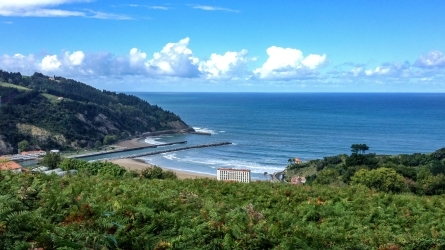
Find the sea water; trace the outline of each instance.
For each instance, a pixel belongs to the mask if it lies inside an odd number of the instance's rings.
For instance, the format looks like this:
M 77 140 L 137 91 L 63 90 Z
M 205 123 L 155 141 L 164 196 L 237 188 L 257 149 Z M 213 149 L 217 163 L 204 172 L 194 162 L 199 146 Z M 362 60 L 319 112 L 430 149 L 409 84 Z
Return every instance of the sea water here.
M 170 135 L 148 138 L 147 142 L 152 144 L 177 141 L 188 141 L 188 145 L 228 141 L 233 145 L 188 150 L 169 153 L 144 158 L 147 162 L 169 168 L 186 171 L 216 175 L 216 168 L 240 168 L 251 169 L 253 179 L 265 179 L 264 172 L 270 173 L 285 169 L 289 158 L 298 157 L 304 161 L 340 154 L 350 154 L 350 145 L 355 144 L 368 144 L 370 152 L 380 154 L 407 154 L 432 152 L 445 146 L 445 94 L 379 93 L 140 93 L 130 93 L 139 97 L 153 105 L 157 105 L 178 115 L 189 125 L 200 131 L 212 133 L 210 136 L 200 135 Z

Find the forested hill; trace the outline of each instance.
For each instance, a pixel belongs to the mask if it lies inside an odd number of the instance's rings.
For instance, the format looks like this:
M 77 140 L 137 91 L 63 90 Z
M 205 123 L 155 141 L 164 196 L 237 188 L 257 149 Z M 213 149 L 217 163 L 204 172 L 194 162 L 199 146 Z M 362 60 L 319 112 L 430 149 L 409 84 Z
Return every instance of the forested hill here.
M 116 139 L 126 138 L 140 133 L 172 129 L 186 131 L 192 130 L 178 116 L 155 105 L 151 105 L 147 102 L 135 96 L 107 91 L 101 91 L 83 83 L 57 76 L 51 77 L 36 72 L 31 77 L 23 76 L 19 73 L 11 73 L 0 70 L 0 94 L 1 98 L 0 119 L 0 154 L 17 152 L 19 142 L 25 140 L 29 142 L 31 149 L 49 149 L 54 147 L 61 148 L 81 148 L 91 146 L 98 142 L 102 143 L 105 137 Z

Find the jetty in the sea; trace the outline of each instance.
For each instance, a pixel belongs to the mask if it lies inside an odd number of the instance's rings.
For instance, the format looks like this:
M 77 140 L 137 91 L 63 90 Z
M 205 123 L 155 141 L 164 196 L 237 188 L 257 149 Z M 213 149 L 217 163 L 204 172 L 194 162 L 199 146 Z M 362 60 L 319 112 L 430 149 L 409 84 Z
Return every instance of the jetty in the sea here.
M 122 152 L 133 151 L 148 148 L 155 148 L 159 147 L 175 145 L 180 144 L 187 144 L 187 141 L 180 141 L 178 142 L 166 143 L 154 145 L 149 144 L 137 147 L 129 148 L 121 148 L 110 150 L 104 151 L 94 152 L 69 156 L 65 157 L 67 158 L 82 158 L 102 155 L 120 153 Z
M 124 159 L 135 158 L 139 157 L 148 156 L 166 153 L 178 151 L 193 149 L 198 148 L 202 148 L 220 146 L 233 144 L 230 142 L 219 142 L 217 143 L 202 144 L 196 145 L 169 149 L 156 151 L 139 153 L 137 154 L 133 154 L 120 156 L 100 159 L 101 160 L 111 160 Z

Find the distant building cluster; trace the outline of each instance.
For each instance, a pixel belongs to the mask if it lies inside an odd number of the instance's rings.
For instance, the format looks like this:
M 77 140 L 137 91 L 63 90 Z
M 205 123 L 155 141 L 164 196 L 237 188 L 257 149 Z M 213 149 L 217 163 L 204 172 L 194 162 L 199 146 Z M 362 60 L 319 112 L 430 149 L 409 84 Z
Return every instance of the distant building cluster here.
M 217 180 L 226 181 L 234 181 L 239 182 L 250 183 L 251 179 L 251 171 L 248 169 L 243 169 L 223 168 L 219 168 L 217 171 Z

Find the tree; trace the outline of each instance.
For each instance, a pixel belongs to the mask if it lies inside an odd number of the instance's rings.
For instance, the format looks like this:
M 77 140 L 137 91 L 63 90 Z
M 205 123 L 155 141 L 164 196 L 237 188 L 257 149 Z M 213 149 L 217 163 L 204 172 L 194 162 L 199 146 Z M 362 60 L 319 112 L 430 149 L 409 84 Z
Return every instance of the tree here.
M 358 154 L 359 152 L 363 154 L 364 154 L 366 150 L 369 150 L 369 147 L 365 144 L 352 144 L 351 146 L 351 150 L 353 154 Z
M 103 144 L 106 145 L 112 144 L 113 143 L 117 141 L 117 137 L 114 135 L 106 135 L 103 140 Z
M 142 176 L 148 179 L 162 179 L 162 172 L 163 172 L 162 168 L 161 168 L 157 166 L 152 166 L 152 167 L 145 169 L 141 172 Z
M 373 170 L 362 169 L 357 171 L 351 179 L 353 184 L 361 184 L 379 191 L 388 192 L 399 192 L 406 191 L 407 187 L 403 176 L 399 174 L 393 169 L 383 167 Z
M 18 148 L 20 151 L 21 152 L 26 151 L 29 147 L 29 142 L 27 140 L 23 140 L 18 143 Z
M 42 165 L 44 165 L 51 169 L 55 169 L 60 163 L 62 160 L 62 158 L 60 154 L 59 153 L 47 152 L 46 152 L 45 156 L 44 156 L 42 161 Z
M 99 141 L 96 141 L 95 144 L 95 149 L 99 149 L 102 145 L 103 144 Z
M 339 178 L 339 174 L 338 171 L 331 169 L 326 169 L 319 172 L 318 173 L 314 182 L 312 183 L 317 184 L 329 184 L 338 183 L 340 182 Z

